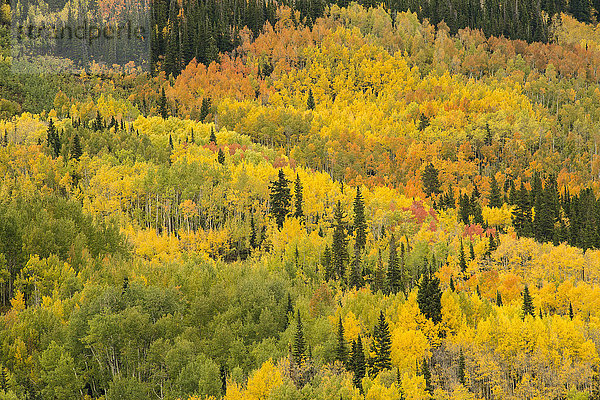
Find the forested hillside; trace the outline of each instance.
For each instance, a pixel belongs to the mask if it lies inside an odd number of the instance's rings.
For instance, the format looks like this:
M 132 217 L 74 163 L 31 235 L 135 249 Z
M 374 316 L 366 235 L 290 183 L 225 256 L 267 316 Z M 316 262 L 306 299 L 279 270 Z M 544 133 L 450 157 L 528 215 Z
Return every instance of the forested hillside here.
M 420 3 L 421 8 L 397 2 L 365 4 L 216 2 L 157 3 L 158 32 L 185 32 L 185 51 L 173 48 L 168 35 L 154 41 L 158 69 L 151 73 L 113 71 L 76 75 L 20 75 L 12 73 L 5 42 L 0 68 L 0 398 L 13 399 L 600 399 L 600 131 L 600 37 L 593 21 L 596 4 L 510 3 L 521 11 L 502 25 L 490 26 L 497 14 L 480 11 L 502 6 L 493 2 L 475 3 Z

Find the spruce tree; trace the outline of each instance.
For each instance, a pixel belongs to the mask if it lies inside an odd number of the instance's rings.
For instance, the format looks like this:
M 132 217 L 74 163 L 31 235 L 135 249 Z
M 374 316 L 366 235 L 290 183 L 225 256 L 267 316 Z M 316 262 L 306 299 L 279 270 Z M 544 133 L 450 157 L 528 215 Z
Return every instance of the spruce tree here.
M 209 139 L 209 143 L 217 144 L 217 139 L 214 130 L 214 129 L 211 125 L 211 130 Z
M 534 205 L 535 213 L 533 221 L 533 226 L 536 240 L 543 242 L 549 242 L 553 240 L 554 236 L 554 227 L 559 218 L 558 199 L 558 191 L 556 185 L 556 181 L 554 177 L 550 177 L 546 182 L 545 188 L 536 196 Z
M 473 242 L 471 241 L 469 246 L 470 260 L 475 260 L 475 254 L 474 249 Z
M 398 267 L 398 262 L 396 248 L 395 237 L 393 233 L 390 238 L 389 249 L 388 267 L 387 274 L 387 292 L 394 294 L 398 293 L 401 289 L 400 274 Z
M 529 291 L 528 286 L 526 285 L 523 292 L 523 306 L 522 304 L 523 319 L 528 314 L 532 316 L 534 316 L 534 308 L 532 298 Z
M 440 184 L 438 176 L 438 171 L 431 162 L 425 167 L 421 177 L 425 194 L 430 197 L 432 194 L 436 194 L 440 192 Z
M 383 311 L 380 311 L 379 319 L 374 329 L 374 333 L 373 337 L 374 341 L 374 347 L 375 357 L 373 365 L 373 371 L 376 376 L 380 371 L 391 368 L 391 336 L 387 322 Z
M 315 106 L 315 101 L 313 96 L 312 89 L 309 89 L 309 93 L 307 101 L 307 109 L 310 110 L 314 110 Z
M 492 173 L 491 180 L 491 188 L 489 200 L 489 206 L 492 207 L 500 208 L 502 206 L 503 202 L 502 196 L 496 180 L 494 175 Z
M 76 132 L 75 135 L 73 139 L 73 145 L 71 153 L 72 158 L 79 160 L 82 155 L 82 150 L 79 136 Z
M 569 316 L 572 321 L 574 317 L 573 307 L 572 309 L 572 304 L 573 303 L 569 302 Z
M 298 173 L 297 175 L 294 187 L 294 202 L 295 208 L 294 217 L 298 218 L 302 218 L 304 216 L 303 211 L 303 189 Z
M 163 86 L 161 93 L 161 96 L 159 104 L 160 114 L 163 119 L 167 119 L 168 117 L 167 101 L 165 91 Z
M 362 388 L 362 380 L 366 374 L 366 363 L 362 341 L 361 337 L 359 334 L 357 340 L 353 342 L 352 346 L 351 359 L 350 363 L 352 371 L 354 375 L 353 380 L 354 385 L 359 388 Z
M 357 246 L 358 246 L 359 250 L 364 250 L 366 243 L 366 231 L 367 227 L 366 222 L 364 208 L 364 202 L 360 191 L 360 187 L 357 186 L 357 193 L 354 202 L 354 230 L 356 237 L 355 241 Z
M 425 390 L 431 395 L 433 394 L 433 390 L 431 382 L 431 375 L 427 361 L 423 358 L 422 366 L 421 370 L 426 384 Z
M 220 164 L 224 165 L 225 161 L 225 155 L 222 149 L 220 147 L 219 149 L 217 159 Z
M 346 341 L 344 337 L 344 328 L 342 323 L 341 314 L 338 319 L 337 330 L 337 334 L 335 352 L 335 360 L 340 362 L 345 366 L 348 360 L 347 358 L 348 353 Z
M 462 385 L 466 385 L 465 368 L 465 360 L 464 355 L 461 348 L 458 363 L 458 379 L 459 381 Z
M 306 358 L 306 342 L 304 337 L 303 328 L 300 315 L 300 311 L 298 309 L 297 314 L 296 331 L 295 333 L 293 350 L 292 355 L 293 360 L 296 365 L 301 366 L 304 362 Z
M 291 197 L 290 190 L 288 186 L 289 182 L 286 178 L 282 169 L 280 169 L 278 173 L 278 179 L 272 182 L 270 186 L 270 213 L 275 218 L 278 228 L 281 229 L 286 217 L 289 213 L 289 209 L 291 201 Z
M 361 267 L 361 254 L 358 248 L 355 245 L 354 259 L 352 263 L 349 280 L 349 287 L 357 289 L 363 287 L 363 279 Z
M 458 215 L 459 219 L 463 224 L 468 225 L 470 222 L 471 208 L 471 204 L 469 196 L 466 194 L 462 195 L 460 195 L 459 200 L 459 206 Z
M 226 367 L 223 365 L 221 365 L 220 368 L 221 388 L 221 394 L 224 396 L 226 394 L 227 390 L 227 378 Z
M 326 244 L 324 252 L 322 258 L 322 264 L 325 270 L 325 278 L 326 280 L 330 280 L 335 279 L 335 274 L 333 269 L 332 260 L 332 256 L 331 251 L 328 244 Z
M 256 248 L 258 244 L 257 241 L 257 237 L 256 226 L 253 213 L 251 213 L 250 220 L 250 240 L 249 238 L 250 243 L 249 243 L 251 248 L 254 249 Z
M 496 304 L 497 306 L 501 306 L 503 305 L 502 301 L 502 297 L 499 291 L 497 291 L 496 298 Z
M 441 291 L 439 287 L 439 279 L 435 277 L 431 278 L 427 272 L 423 274 L 421 282 L 418 288 L 417 296 L 417 300 L 421 313 L 427 318 L 436 323 L 441 322 L 442 318 L 441 295 Z
M 104 122 L 102 117 L 98 110 L 97 113 L 95 120 L 92 123 L 92 127 L 95 131 L 99 131 L 103 129 L 104 127 Z
M 211 105 L 211 99 L 208 97 L 204 97 L 202 100 L 200 114 L 200 121 L 203 122 L 209 114 L 210 113 Z
M 334 227 L 332 249 L 332 263 L 333 271 L 337 278 L 343 280 L 346 272 L 346 267 L 349 257 L 347 247 L 347 238 L 345 224 L 343 220 L 344 216 L 339 199 L 334 212 Z
M 289 325 L 290 319 L 294 319 L 294 310 L 291 298 L 291 296 L 288 292 L 287 297 L 287 301 L 285 309 L 285 313 L 283 321 L 284 323 L 283 330 L 287 329 Z
M 51 154 L 53 158 L 57 158 L 60 152 L 60 139 L 52 119 L 50 119 L 49 124 L 47 130 L 47 144 L 50 150 Z
M 513 225 L 518 236 L 526 237 L 530 237 L 532 232 L 532 215 L 529 194 L 523 183 L 521 183 L 521 187 L 519 191 L 516 206 L 513 212 Z
M 459 264 L 461 271 L 463 274 L 466 273 L 467 266 L 465 254 L 462 240 L 461 240 L 460 244 L 459 259 Z
M 172 137 L 173 136 L 169 135 L 169 147 L 172 151 L 174 148 Z
M 453 278 L 451 275 L 449 286 L 450 289 L 453 293 L 455 290 L 455 285 L 453 279 Z
M 381 253 L 381 249 L 378 249 L 378 256 L 375 275 L 373 283 L 373 293 L 380 291 L 384 292 L 386 290 L 385 285 L 386 287 L 386 275 L 383 264 L 382 259 Z

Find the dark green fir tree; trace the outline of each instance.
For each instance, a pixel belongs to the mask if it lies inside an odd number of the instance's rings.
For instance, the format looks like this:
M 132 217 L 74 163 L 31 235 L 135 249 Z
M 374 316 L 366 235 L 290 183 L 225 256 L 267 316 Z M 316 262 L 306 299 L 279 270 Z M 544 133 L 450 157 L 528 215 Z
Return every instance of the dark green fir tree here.
M 306 359 L 306 341 L 304 335 L 303 328 L 300 315 L 300 311 L 298 309 L 297 313 L 296 324 L 296 330 L 294 338 L 294 342 L 292 354 L 292 358 L 294 363 L 299 366 L 303 365 L 303 364 Z
M 523 318 L 525 318 L 525 316 L 529 314 L 529 315 L 534 316 L 534 310 L 533 301 L 531 296 L 527 285 L 526 285 L 523 292 L 523 303 L 522 308 Z
M 356 196 L 354 202 L 354 223 L 355 241 L 357 246 L 360 250 L 364 250 L 366 243 L 366 234 L 367 226 L 365 216 L 364 201 L 362 195 L 360 191 L 360 187 L 357 187 L 357 191 Z
M 347 246 L 347 239 L 346 228 L 344 220 L 344 213 L 343 213 L 340 200 L 338 201 L 334 213 L 334 227 L 332 249 L 332 261 L 333 271 L 337 278 L 343 280 L 345 276 L 347 263 L 349 258 Z
M 294 185 L 294 207 L 295 205 L 294 217 L 301 219 L 304 215 L 303 210 L 303 187 L 298 174 L 297 175 Z
M 287 215 L 288 215 L 291 201 L 291 196 L 289 186 L 289 180 L 287 180 L 282 169 L 280 169 L 278 173 L 278 177 L 275 181 L 271 182 L 270 189 L 270 213 L 275 218 L 278 228 L 281 229 Z
M 343 327 L 341 315 L 340 315 L 338 320 L 337 329 L 336 343 L 335 352 L 335 360 L 340 362 L 344 365 L 346 365 L 348 358 L 348 353 L 346 341 L 344 335 L 344 327 Z
M 312 90 L 313 89 L 309 89 L 309 92 L 307 102 L 307 109 L 310 110 L 314 110 L 315 106 L 315 102 Z
M 389 330 L 389 326 L 384 315 L 383 311 L 380 311 L 380 315 L 377 323 L 374 329 L 374 334 L 373 334 L 375 358 L 373 364 L 373 375 L 377 375 L 381 371 L 391 368 L 391 335 Z

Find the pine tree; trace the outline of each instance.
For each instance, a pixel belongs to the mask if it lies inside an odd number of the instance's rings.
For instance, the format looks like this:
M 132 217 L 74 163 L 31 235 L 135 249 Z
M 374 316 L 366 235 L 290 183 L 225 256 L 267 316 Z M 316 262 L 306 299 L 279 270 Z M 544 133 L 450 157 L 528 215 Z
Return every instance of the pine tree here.
M 324 252 L 322 258 L 322 264 L 325 270 L 325 278 L 326 280 L 330 280 L 335 279 L 335 274 L 333 269 L 332 260 L 332 256 L 331 251 L 328 245 L 326 244 Z
M 521 183 L 521 187 L 518 194 L 516 206 L 513 212 L 513 225 L 518 236 L 527 237 L 531 236 L 532 230 L 532 215 L 529 194 L 523 183 Z
M 224 396 L 226 394 L 227 390 L 227 376 L 226 369 L 224 365 L 221 365 L 220 368 L 221 388 L 221 394 Z
M 423 358 L 422 366 L 422 370 L 423 376 L 425 380 L 426 386 L 425 390 L 431 395 L 433 394 L 433 390 L 431 382 L 431 376 L 429 368 L 427 361 Z
M 572 304 L 573 303 L 569 302 L 569 316 L 572 321 L 574 317 L 573 307 L 572 309 Z
M 417 296 L 417 300 L 421 313 L 427 318 L 436 323 L 441 322 L 442 318 L 441 295 L 441 291 L 439 287 L 439 279 L 435 277 L 431 278 L 428 273 L 424 273 L 420 284 L 418 288 Z
M 374 333 L 373 337 L 374 341 L 374 345 L 375 357 L 373 365 L 373 371 L 374 375 L 378 374 L 380 371 L 391 368 L 391 337 L 388 324 L 385 318 L 384 312 L 380 310 L 380 314 L 378 322 L 374 329 Z
M 103 129 L 104 127 L 104 122 L 102 117 L 98 110 L 97 113 L 95 120 L 92 124 L 92 126 L 95 131 L 99 131 Z
M 337 328 L 337 338 L 335 350 L 335 360 L 340 362 L 345 366 L 348 360 L 347 358 L 348 354 L 346 341 L 344 337 L 344 328 L 342 323 L 341 314 L 339 317 Z
M 357 186 L 357 193 L 354 202 L 354 230 L 356 237 L 356 244 L 360 250 L 364 250 L 366 243 L 366 231 L 367 227 L 366 222 L 364 208 L 364 202 L 360 191 L 360 187 Z
M 535 213 L 533 221 L 533 226 L 536 240 L 543 242 L 551 242 L 554 238 L 554 227 L 559 218 L 558 197 L 558 190 L 556 185 L 556 181 L 554 177 L 550 177 L 546 182 L 545 188 L 540 194 L 536 196 L 534 205 Z
M 375 293 L 379 291 L 385 292 L 386 274 L 383 265 L 381 253 L 381 249 L 378 249 L 378 256 L 376 270 L 374 279 L 373 284 L 373 292 Z
M 470 260 L 475 260 L 475 255 L 473 243 L 471 240 L 469 247 Z
M 361 268 L 361 254 L 358 248 L 355 245 L 354 259 L 352 265 L 348 285 L 349 283 L 349 287 L 358 289 L 362 287 L 364 282 L 363 283 L 363 278 Z
M 499 291 L 497 291 L 496 296 L 496 304 L 497 306 L 501 306 L 503 305 L 502 301 L 502 297 Z
M 304 216 L 303 211 L 303 189 L 298 173 L 297 175 L 294 188 L 294 196 L 295 208 L 294 217 L 298 218 L 302 218 Z
M 169 135 L 169 147 L 172 151 L 174 149 L 172 137 L 173 136 Z
M 388 267 L 387 274 L 387 292 L 394 294 L 398 293 L 401 289 L 400 274 L 398 268 L 398 261 L 397 256 L 395 238 L 393 233 L 390 238 L 389 249 Z
M 525 286 L 523 293 L 523 306 L 522 304 L 523 319 L 528 314 L 532 316 L 534 316 L 534 308 L 532 298 L 529 291 L 528 286 Z
M 60 143 L 60 139 L 52 119 L 50 119 L 49 124 L 47 130 L 47 144 L 50 149 L 53 159 L 59 157 L 61 144 Z
M 459 219 L 463 224 L 467 225 L 470 223 L 471 207 L 470 199 L 468 195 L 464 194 L 465 195 L 460 195 L 459 200 L 459 209 L 458 213 Z
M 489 200 L 489 206 L 492 207 L 500 208 L 502 206 L 503 202 L 502 196 L 496 180 L 494 175 L 492 173 L 491 180 L 491 188 Z
M 461 271 L 463 274 L 466 273 L 467 267 L 466 259 L 463 246 L 462 239 L 460 243 L 459 260 L 459 264 Z
M 251 213 L 250 220 L 250 240 L 249 238 L 251 248 L 254 249 L 256 248 L 258 244 L 257 241 L 257 237 L 256 226 L 253 213 Z
M 211 125 L 211 131 L 209 139 L 209 143 L 217 144 L 217 139 L 214 130 L 214 129 Z
M 357 340 L 353 342 L 352 346 L 351 359 L 350 363 L 352 371 L 354 375 L 353 380 L 354 385 L 359 388 L 362 388 L 362 380 L 366 374 L 366 363 L 362 341 L 361 337 L 359 334 Z
M 284 322 L 284 326 L 283 328 L 284 330 L 288 328 L 290 319 L 293 319 L 294 311 L 293 305 L 292 303 L 291 296 L 288 292 L 287 299 L 287 301 L 285 311 Z
M 219 149 L 217 159 L 220 164 L 224 165 L 225 161 L 225 155 L 222 149 L 220 147 Z
M 455 286 L 452 275 L 450 279 L 449 287 L 452 292 L 455 292 Z
M 425 167 L 421 177 L 425 193 L 427 196 L 431 196 L 432 194 L 436 194 L 440 192 L 440 184 L 438 176 L 438 171 L 431 162 Z
M 73 145 L 71 153 L 72 158 L 79 160 L 82 155 L 82 150 L 79 136 L 76 132 L 75 135 L 73 139 Z
M 347 247 L 347 239 L 345 225 L 343 220 L 344 216 L 339 199 L 337 205 L 334 211 L 334 227 L 332 249 L 332 265 L 334 273 L 338 279 L 344 279 L 346 271 L 346 267 L 349 257 Z
M 168 117 L 167 101 L 165 91 L 163 86 L 161 93 L 161 96 L 159 104 L 160 114 L 163 119 L 167 119 Z
M 210 113 L 211 105 L 211 99 L 207 97 L 203 97 L 201 106 L 200 115 L 200 121 L 203 122 L 209 114 Z
M 300 315 L 299 309 L 297 312 L 297 316 L 296 331 L 294 339 L 294 343 L 292 355 L 293 360 L 296 365 L 301 366 L 304 362 L 306 358 L 306 342 L 304 337 L 303 328 Z
M 307 101 L 307 109 L 310 110 L 314 110 L 315 106 L 315 101 L 313 96 L 312 89 L 309 89 L 309 93 Z
M 288 186 L 289 182 L 286 178 L 282 169 L 280 169 L 278 173 L 278 179 L 272 182 L 270 186 L 270 213 L 275 218 L 278 228 L 281 229 L 286 217 L 289 213 L 289 209 L 291 201 L 291 197 L 290 190 Z

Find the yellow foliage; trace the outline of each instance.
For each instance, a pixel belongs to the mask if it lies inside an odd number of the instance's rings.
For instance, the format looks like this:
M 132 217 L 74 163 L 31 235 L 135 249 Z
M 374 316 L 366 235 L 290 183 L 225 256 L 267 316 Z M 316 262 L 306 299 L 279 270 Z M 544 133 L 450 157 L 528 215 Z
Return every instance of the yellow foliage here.
M 256 371 L 249 377 L 245 393 L 244 398 L 248 400 L 266 400 L 273 389 L 283 383 L 281 371 L 275 366 L 271 360 L 268 360 Z

